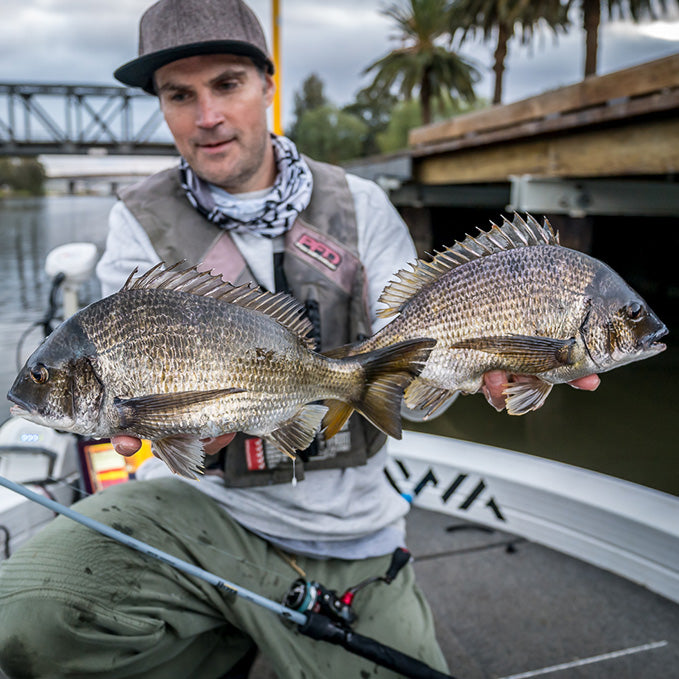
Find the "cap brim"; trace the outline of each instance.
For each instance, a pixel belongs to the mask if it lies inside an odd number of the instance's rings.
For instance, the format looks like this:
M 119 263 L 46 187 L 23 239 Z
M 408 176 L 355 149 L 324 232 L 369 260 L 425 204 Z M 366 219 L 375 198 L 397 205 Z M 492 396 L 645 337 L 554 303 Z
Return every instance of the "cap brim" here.
M 153 75 L 158 68 L 177 60 L 197 55 L 222 53 L 239 55 L 248 57 L 261 66 L 271 75 L 274 71 L 274 66 L 268 56 L 252 44 L 238 41 L 225 40 L 223 41 L 210 41 L 188 44 L 162 50 L 139 57 L 118 68 L 114 73 L 114 77 L 125 85 L 138 87 L 151 94 L 155 94 L 153 82 Z

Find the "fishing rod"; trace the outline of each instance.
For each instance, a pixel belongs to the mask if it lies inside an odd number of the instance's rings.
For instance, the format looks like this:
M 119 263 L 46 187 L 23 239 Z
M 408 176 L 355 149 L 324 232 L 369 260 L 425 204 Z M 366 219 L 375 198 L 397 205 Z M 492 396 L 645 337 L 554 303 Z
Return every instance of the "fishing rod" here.
M 105 536 L 210 584 L 220 590 L 237 596 L 274 613 L 296 624 L 299 632 L 315 640 L 325 641 L 342 647 L 348 651 L 411 679 L 456 679 L 452 676 L 436 670 L 416 659 L 366 636 L 355 633 L 348 624 L 355 619 L 350 609 L 354 594 L 365 585 L 378 579 L 388 583 L 410 559 L 410 554 L 404 550 L 397 551 L 386 576 L 373 578 L 349 590 L 339 598 L 333 592 L 314 582 L 296 581 L 286 597 L 286 603 L 297 606 L 298 610 L 272 600 L 228 581 L 212 573 L 130 536 L 29 489 L 0 475 L 0 485 L 59 514 L 63 515 Z

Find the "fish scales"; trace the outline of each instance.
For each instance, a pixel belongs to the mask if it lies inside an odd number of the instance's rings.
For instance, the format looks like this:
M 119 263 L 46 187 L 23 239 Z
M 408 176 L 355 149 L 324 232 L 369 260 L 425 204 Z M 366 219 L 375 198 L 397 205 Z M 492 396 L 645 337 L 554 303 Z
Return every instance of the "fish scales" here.
M 431 261 L 420 260 L 396 275 L 396 279 L 385 289 L 380 300 L 388 306 L 380 315 L 396 317 L 378 333 L 361 344 L 333 351 L 335 357 L 388 346 L 395 342 L 425 336 L 438 340 L 423 371 L 404 392 L 407 406 L 426 410 L 429 417 L 456 392 L 475 393 L 481 388 L 484 373 L 497 369 L 523 377 L 505 388 L 508 413 L 518 415 L 541 407 L 554 384 L 569 381 L 660 353 L 666 347 L 657 340 L 668 332 L 664 325 L 637 294 L 609 266 L 581 252 L 562 247 L 547 220 L 542 226 L 530 216 L 525 220 L 516 214 L 513 222 L 506 221 L 437 254 Z
M 13 412 L 43 424 L 100 438 L 122 433 L 151 439 L 153 452 L 176 472 L 190 477 L 201 470 L 203 455 L 199 439 L 240 431 L 267 438 L 289 456 L 309 445 L 322 424 L 331 437 L 355 408 L 387 434 L 401 436 L 400 407 L 403 390 L 422 369 L 435 341 L 421 338 L 353 357 L 331 359 L 313 351 L 313 341 L 307 336 L 312 327 L 299 303 L 288 295 L 268 293 L 250 285 L 236 286 L 193 268 L 182 272 L 158 266 L 137 279 L 131 278 L 121 291 L 85 308 L 59 326 L 30 357 L 7 395 L 16 405 Z
M 578 326 L 586 305 L 586 294 L 577 291 L 569 302 L 554 294 L 553 280 L 561 277 L 567 288 L 584 290 L 594 275 L 564 248 L 558 251 L 545 245 L 533 248 L 528 252 L 513 250 L 503 255 L 492 255 L 478 261 L 476 266 L 459 267 L 455 274 L 423 291 L 414 299 L 406 312 L 394 319 L 387 331 L 366 343 L 365 348 L 375 348 L 418 336 L 422 331 L 420 324 L 413 323 L 413 318 L 432 318 L 426 330 L 429 336 L 440 338 L 442 343 L 434 349 L 420 378 L 425 380 L 443 370 L 452 375 L 457 389 L 472 392 L 478 389 L 479 372 L 498 368 L 522 373 L 526 366 L 526 356 L 520 354 L 510 355 L 470 349 L 452 349 L 450 345 L 460 340 L 482 337 L 497 337 L 512 334 L 553 337 L 566 340 L 572 337 Z M 502 281 L 501 285 L 490 288 L 487 281 Z
M 303 401 L 337 396 L 340 386 L 335 367 L 309 351 L 290 333 L 282 332 L 280 326 L 267 316 L 208 298 L 192 299 L 186 294 L 155 290 L 133 290 L 124 293 L 94 311 L 100 318 L 82 318 L 91 327 L 104 328 L 103 317 L 111 313 L 115 314 L 118 331 L 113 335 L 101 331 L 94 341 L 103 348 L 99 359 L 103 374 L 110 376 L 111 392 L 122 398 L 149 393 L 170 393 L 217 389 L 226 385 L 243 390 L 188 409 L 174 408 L 181 427 L 190 427 L 203 437 L 220 434 L 225 413 L 231 426 L 245 428 L 236 430 L 261 432 L 265 418 L 275 414 L 286 419 L 293 414 L 296 400 L 289 397 L 293 394 Z M 123 359 L 130 370 L 123 372 L 116 368 Z M 140 316 L 132 316 L 131 310 L 141 310 Z M 257 410 L 266 402 L 266 411 Z

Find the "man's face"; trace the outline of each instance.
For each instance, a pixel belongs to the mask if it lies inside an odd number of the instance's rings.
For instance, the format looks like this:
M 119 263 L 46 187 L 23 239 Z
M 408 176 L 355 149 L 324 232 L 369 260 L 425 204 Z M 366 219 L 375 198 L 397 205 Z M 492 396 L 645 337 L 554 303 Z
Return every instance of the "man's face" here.
M 266 111 L 273 98 L 274 86 L 272 78 L 268 75 L 262 76 L 249 59 L 234 55 L 217 54 L 190 57 L 169 63 L 155 71 L 155 82 L 161 108 L 178 150 L 200 177 L 233 193 L 238 193 L 263 189 L 272 185 L 275 178 L 275 163 L 267 126 Z

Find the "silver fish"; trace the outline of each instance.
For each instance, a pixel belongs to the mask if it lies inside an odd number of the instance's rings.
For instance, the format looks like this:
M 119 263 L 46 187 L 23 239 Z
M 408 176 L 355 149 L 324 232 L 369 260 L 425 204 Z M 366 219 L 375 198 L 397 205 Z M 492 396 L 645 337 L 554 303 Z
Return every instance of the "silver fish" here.
M 434 341 L 418 339 L 348 359 L 329 359 L 313 350 L 314 341 L 307 336 L 312 327 L 301 305 L 289 295 L 268 293 L 250 285 L 234 286 L 209 273 L 195 270 L 162 269 L 160 264 L 139 278 L 130 277 L 121 291 L 88 306 L 61 324 L 29 358 L 7 395 L 15 404 L 12 413 L 54 428 L 95 437 L 107 437 L 122 433 L 152 440 L 152 451 L 175 472 L 190 477 L 201 471 L 204 456 L 199 439 L 240 431 L 267 438 L 289 456 L 309 445 L 327 413 L 325 424 L 333 434 L 337 429 L 333 413 L 343 419 L 355 409 L 390 436 L 401 437 L 400 407 L 403 389 L 422 370 Z
M 516 416 L 542 407 L 554 384 L 605 371 L 658 354 L 666 348 L 659 340 L 668 330 L 640 296 L 606 264 L 584 253 L 563 247 L 547 219 L 542 226 L 533 218 L 516 215 L 513 223 L 506 220 L 435 255 L 431 261 L 419 260 L 397 274 L 379 299 L 388 306 L 379 315 L 396 318 L 364 343 L 332 351 L 334 357 L 373 350 L 416 337 L 428 337 L 438 340 L 423 371 L 405 390 L 406 406 L 432 414 L 456 392 L 475 393 L 481 388 L 484 372 L 495 369 L 531 376 L 506 387 L 507 411 Z

